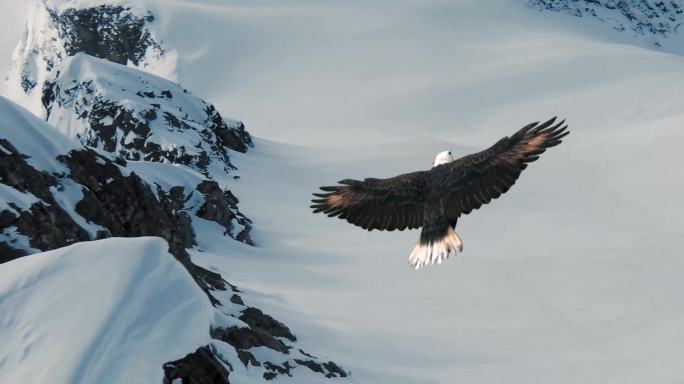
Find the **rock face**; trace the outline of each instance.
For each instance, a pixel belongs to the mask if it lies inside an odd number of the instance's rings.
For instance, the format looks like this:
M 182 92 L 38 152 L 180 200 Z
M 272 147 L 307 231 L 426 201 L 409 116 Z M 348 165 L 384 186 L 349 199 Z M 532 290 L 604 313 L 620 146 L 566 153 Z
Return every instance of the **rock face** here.
M 528 0 L 528 5 L 534 8 L 567 13 L 579 17 L 594 17 L 608 24 L 617 31 L 630 31 L 639 35 L 650 36 L 654 45 L 660 47 L 659 39 L 668 37 L 677 32 L 682 22 L 682 5 L 681 0 L 556 0 Z
M 122 237 L 158 236 L 168 241 L 171 253 L 182 260 L 188 258 L 185 249 L 194 246 L 193 216 L 213 221 L 226 228 L 226 235 L 249 243 L 250 220 L 237 209 L 238 199 L 228 190 L 222 190 L 217 183 L 195 175 L 193 181 L 185 185 L 162 186 L 156 183 L 149 184 L 128 168 L 126 159 L 73 143 L 74 148 L 65 153 L 51 144 L 50 140 L 62 140 L 54 129 L 37 121 L 18 127 L 5 120 L 0 120 L 0 131 L 5 138 L 0 139 L 0 186 L 22 203 L 6 200 L 6 209 L 2 210 L 0 228 L 5 234 L 3 261 L 38 250 L 45 251 L 82 241 L 115 236 Z M 22 152 L 21 147 L 56 155 L 44 170 L 28 162 L 37 154 Z M 44 148 L 32 148 L 24 140 L 33 137 L 45 137 Z M 162 175 L 166 172 L 189 172 L 171 166 L 157 169 Z M 16 137 L 12 130 L 22 130 L 26 137 Z M 14 108 L 5 101 L 5 109 Z M 25 241 L 17 240 L 21 236 Z
M 68 8 L 60 13 L 56 10 L 48 8 L 51 23 L 57 28 L 59 37 L 64 41 L 64 48 L 67 55 L 72 56 L 80 52 L 113 62 L 125 65 L 129 62 L 136 66 L 144 63 L 146 56 L 159 57 L 163 55 L 164 51 L 160 43 L 153 38 L 147 26 L 155 20 L 150 12 L 141 12 L 137 14 L 129 7 L 118 5 L 100 5 L 84 9 Z
M 4 231 L 14 226 L 27 239 L 29 248 L 14 247 L 11 241 L 5 245 L 14 249 L 15 254 L 28 254 L 31 249 L 50 250 L 81 241 L 114 236 L 123 237 L 157 236 L 169 241 L 171 252 L 179 257 L 194 244 L 192 219 L 200 208 L 211 204 L 215 213 L 212 219 L 224 227 L 231 228 L 235 220 L 244 225 L 242 237 L 248 239 L 249 221 L 237 208 L 237 199 L 228 191 L 222 191 L 217 184 L 207 180 L 201 180 L 191 191 L 185 186 L 175 186 L 166 191 L 157 185 L 157 191 L 136 174 L 127 169 L 125 160 L 88 148 L 75 149 L 54 159 L 69 172 L 53 173 L 32 167 L 27 161 L 32 155 L 20 152 L 11 137 L 0 140 L 1 149 L 0 154 L 0 181 L 3 187 L 36 200 L 33 204 L 21 207 L 11 202 L 7 203 L 11 209 L 2 211 L 3 219 L 0 229 Z M 24 128 L 9 127 L 0 122 L 0 130 Z
M 207 176 L 225 173 L 235 169 L 230 160 L 230 151 L 245 152 L 254 145 L 242 122 L 225 118 L 214 107 L 167 78 L 175 78 L 176 51 L 165 48 L 163 41 L 155 35 L 155 17 L 148 11 L 136 6 L 123 5 L 119 2 L 99 4 L 88 1 L 58 0 L 35 0 L 27 19 L 24 34 L 13 55 L 13 63 L 6 80 L 6 92 L 13 100 L 49 122 L 54 127 L 85 145 L 121 155 L 124 159 L 175 163 L 189 166 Z
M 176 380 L 180 380 L 184 383 L 223 384 L 228 383 L 228 378 L 229 372 L 224 366 L 216 357 L 213 350 L 208 346 L 204 346 L 178 360 L 164 364 L 164 375 L 163 384 L 171 384 Z
M 222 189 L 216 181 L 208 179 L 186 168 L 163 163 L 131 162 L 104 151 L 82 146 L 10 102 L 0 97 L 0 221 L 0 261 L 5 262 L 13 259 L 83 241 L 111 237 L 158 236 L 168 241 L 170 251 L 186 268 L 216 308 L 216 323 L 208 330 L 214 342 L 164 366 L 164 377 L 168 383 L 176 379 L 197 383 L 226 383 L 229 375 L 237 369 L 259 370 L 263 379 L 271 379 L 279 375 L 293 376 L 296 369 L 303 368 L 330 377 L 346 377 L 346 373 L 333 362 L 318 360 L 297 347 L 297 339 L 288 327 L 260 310 L 246 305 L 238 289 L 224 280 L 222 276 L 193 264 L 187 250 L 195 245 L 194 221 L 200 219 L 213 221 L 222 227 L 227 238 L 249 243 L 250 220 L 237 209 L 238 199 L 228 190 Z M 253 351 L 265 348 L 273 352 L 265 356 Z M 226 348 L 232 348 L 234 359 L 226 352 Z
M 175 83 L 150 73 L 164 74 L 176 58 L 153 33 L 154 17 L 146 10 L 121 4 L 103 5 L 71 0 L 38 0 L 30 13 L 24 35 L 14 54 L 14 63 L 7 80 L 14 99 L 41 119 L 0 96 L 0 263 L 80 242 L 111 237 L 159 236 L 168 242 L 170 253 L 186 268 L 214 306 L 215 320 L 207 331 L 212 342 L 162 366 L 163 383 L 227 384 L 231 377 L 270 380 L 282 375 L 293 376 L 301 369 L 329 378 L 348 376 L 335 362 L 319 359 L 299 348 L 297 339 L 287 326 L 256 308 L 247 305 L 242 293 L 219 274 L 193 264 L 188 250 L 196 246 L 196 229 L 201 221 L 203 230 L 220 231 L 214 238 L 251 244 L 251 221 L 238 209 L 238 199 L 227 187 L 225 174 L 236 169 L 230 160 L 231 151 L 245 152 L 254 144 L 241 122 L 223 118 L 215 108 Z M 208 228 L 204 220 L 218 224 Z
M 43 88 L 42 102 L 48 123 L 66 134 L 79 140 L 82 144 L 118 154 L 127 159 L 174 163 L 186 165 L 208 176 L 213 172 L 223 174 L 235 169 L 230 161 L 229 150 L 244 152 L 253 145 L 251 139 L 241 122 L 223 118 L 213 106 L 196 97 L 177 84 L 141 71 L 79 53 L 57 65 Z
M 26 21 L 25 31 L 13 55 L 13 63 L 7 78 L 6 88 L 10 94 L 16 95 L 19 103 L 38 115 L 42 114 L 40 101 L 43 84 L 56 65 L 66 58 L 80 52 L 125 65 L 130 64 L 146 71 L 166 77 L 174 77 L 176 56 L 175 52 L 164 48 L 163 42 L 155 36 L 153 25 L 155 20 L 149 11 L 133 6 L 103 4 L 97 5 L 61 0 L 36 0 L 32 5 Z
M 243 368 L 252 371 L 260 372 L 262 379 L 271 380 L 281 375 L 292 377 L 297 369 L 306 369 L 329 378 L 343 378 L 349 375 L 334 362 L 322 360 L 296 347 L 297 339 L 288 327 L 256 308 L 247 306 L 243 304 L 237 304 L 233 308 L 240 308 L 238 313 L 229 314 L 225 311 L 220 311 L 216 316 L 222 320 L 212 327 L 211 336 L 217 341 L 213 343 L 227 343 L 233 347 Z M 233 292 L 239 292 L 236 287 L 232 287 Z M 231 365 L 233 371 L 238 368 Z M 219 359 L 224 359 L 219 353 Z M 261 356 L 271 356 L 265 359 Z

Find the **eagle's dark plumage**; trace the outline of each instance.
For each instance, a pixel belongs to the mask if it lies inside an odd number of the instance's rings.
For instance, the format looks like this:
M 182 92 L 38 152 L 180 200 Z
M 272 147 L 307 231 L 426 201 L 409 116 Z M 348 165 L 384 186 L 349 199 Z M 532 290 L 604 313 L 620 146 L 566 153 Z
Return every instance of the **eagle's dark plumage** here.
M 419 242 L 411 256 L 411 265 L 417 268 L 441 261 L 452 253 L 461 250 L 462 244 L 454 230 L 457 219 L 463 214 L 467 214 L 505 193 L 515 182 L 528 163 L 535 161 L 548 148 L 559 144 L 569 132 L 563 121 L 556 123 L 554 118 L 541 124 L 537 122 L 527 125 L 511 136 L 503 138 L 486 150 L 443 164 L 437 165 L 429 170 L 409 173 L 386 179 L 368 178 L 362 181 L 347 179 L 341 181 L 335 186 L 321 187 L 322 193 L 313 193 L 317 198 L 312 200 L 314 213 L 322 212 L 331 217 L 337 217 L 368 230 L 401 230 L 423 227 Z

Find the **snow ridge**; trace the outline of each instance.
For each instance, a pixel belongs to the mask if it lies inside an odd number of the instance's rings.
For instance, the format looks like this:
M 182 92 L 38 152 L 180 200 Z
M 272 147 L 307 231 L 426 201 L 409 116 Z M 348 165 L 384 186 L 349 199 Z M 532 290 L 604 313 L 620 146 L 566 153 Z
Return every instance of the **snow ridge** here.
M 244 152 L 253 145 L 250 135 L 246 131 L 242 122 L 223 118 L 214 107 L 193 95 L 178 84 L 144 72 L 78 52 L 57 65 L 44 86 L 42 102 L 48 123 L 69 136 L 78 139 L 82 144 L 115 153 L 129 160 L 143 160 L 183 164 L 209 176 L 212 166 L 219 175 L 235 169 L 229 159 L 229 150 Z

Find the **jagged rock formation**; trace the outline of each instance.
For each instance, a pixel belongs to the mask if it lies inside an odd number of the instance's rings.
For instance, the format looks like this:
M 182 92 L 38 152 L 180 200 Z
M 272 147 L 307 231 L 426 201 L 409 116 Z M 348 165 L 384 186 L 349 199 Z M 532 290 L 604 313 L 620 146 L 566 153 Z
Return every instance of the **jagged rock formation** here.
M 4 246 L 13 250 L 9 253 L 19 256 L 30 253 L 30 249 L 50 250 L 81 241 L 117 236 L 122 237 L 157 236 L 163 238 L 169 242 L 171 252 L 181 258 L 185 249 L 194 246 L 193 218 L 211 206 L 214 212 L 213 216 L 199 215 L 206 219 L 215 221 L 227 229 L 226 234 L 233 237 L 239 237 L 249 244 L 250 221 L 237 209 L 237 199 L 228 191 L 222 191 L 215 182 L 199 179 L 195 186 L 173 186 L 167 191 L 158 185 L 154 188 L 135 173 L 126 168 L 126 161 L 89 148 L 74 149 L 55 158 L 64 171 L 59 173 L 52 173 L 32 167 L 27 161 L 31 156 L 19 151 L 11 138 L 0 140 L 0 166 L 0 182 L 2 186 L 16 195 L 30 196 L 33 203 L 22 206 L 12 202 L 7 203 L 10 209 L 3 210 L 0 231 L 9 232 L 11 227 L 28 239 L 28 247 L 12 246 L 19 243 L 14 239 L 4 242 Z M 5 122 L 0 122 L 0 129 L 26 129 L 7 126 Z M 232 230 L 238 227 L 243 228 L 235 235 Z
M 654 45 L 660 47 L 659 38 L 667 38 L 678 31 L 682 22 L 682 5 L 681 0 L 529 0 L 528 5 L 536 9 L 563 12 L 579 17 L 587 16 L 596 18 L 608 24 L 617 31 L 630 31 L 639 35 L 650 36 Z
M 258 370 L 264 379 L 271 379 L 279 375 L 294 375 L 295 370 L 301 368 L 329 377 L 346 377 L 346 373 L 333 362 L 320 361 L 297 348 L 297 338 L 286 326 L 260 310 L 246 305 L 238 289 L 224 280 L 221 275 L 193 264 L 187 251 L 195 244 L 193 222 L 200 219 L 216 222 L 227 236 L 249 244 L 250 221 L 237 209 L 238 199 L 228 190 L 222 189 L 218 183 L 184 167 L 152 162 L 131 162 L 102 150 L 84 147 L 5 99 L 0 98 L 0 238 L 0 261 L 4 262 L 34 253 L 57 248 L 78 242 L 116 236 L 123 237 L 156 236 L 165 239 L 169 245 L 169 252 L 185 266 L 216 308 L 216 321 L 207 331 L 214 340 L 211 344 L 164 366 L 165 381 L 177 379 L 199 383 L 227 382 L 227 376 L 236 370 Z M 270 353 L 254 352 L 266 348 Z
M 163 368 L 164 372 L 163 384 L 171 384 L 176 380 L 180 380 L 185 383 L 223 384 L 228 383 L 228 378 L 229 372 L 223 364 L 216 358 L 214 350 L 209 346 L 204 346 L 199 348 L 194 352 L 187 355 L 181 359 L 164 364 Z
M 209 177 L 212 166 L 218 174 L 234 170 L 229 157 L 229 150 L 244 152 L 253 144 L 242 122 L 223 118 L 214 106 L 198 98 L 174 82 L 149 74 L 154 73 L 170 78 L 174 77 L 175 51 L 164 48 L 163 42 L 154 35 L 154 16 L 147 10 L 117 3 L 97 5 L 59 0 L 36 0 L 27 21 L 23 38 L 15 50 L 12 66 L 6 80 L 7 93 L 16 101 L 68 135 L 77 139 L 83 144 L 121 155 L 125 159 L 176 163 L 189 166 Z
M 215 320 L 207 331 L 213 342 L 163 366 L 163 382 L 226 383 L 239 372 L 269 380 L 281 375 L 293 376 L 298 369 L 330 378 L 348 376 L 335 362 L 321 360 L 303 351 L 288 327 L 256 308 L 246 305 L 241 292 L 219 274 L 193 264 L 188 250 L 196 245 L 195 225 L 202 220 L 214 221 L 226 240 L 251 244 L 251 221 L 238 210 L 238 198 L 226 187 L 224 175 L 235 168 L 230 161 L 230 151 L 246 152 L 253 142 L 241 122 L 223 118 L 213 106 L 196 97 L 177 84 L 146 72 L 162 73 L 175 58 L 152 33 L 155 19 L 148 11 L 127 5 L 57 0 L 37 0 L 28 19 L 26 32 L 14 55 L 14 63 L 7 80 L 15 100 L 49 122 L 50 126 L 0 97 L 0 263 L 35 253 L 84 241 L 115 237 L 157 236 L 167 241 L 170 253 L 183 264 L 214 306 Z
M 150 12 L 138 7 L 116 4 L 91 5 L 61 0 L 35 0 L 26 21 L 25 31 L 13 55 L 13 63 L 6 80 L 6 87 L 9 93 L 15 95 L 19 103 L 38 115 L 42 114 L 40 101 L 43 84 L 56 65 L 66 58 L 81 52 L 117 63 L 134 65 L 143 70 L 166 77 L 174 77 L 176 55 L 174 51 L 165 49 L 161 40 L 156 37 L 152 26 L 155 20 Z
M 234 169 L 229 157 L 229 149 L 244 153 L 252 144 L 251 138 L 241 122 L 223 118 L 213 106 L 196 97 L 177 84 L 141 71 L 80 53 L 58 64 L 43 87 L 42 103 L 48 123 L 66 134 L 79 140 L 82 144 L 118 154 L 127 159 L 175 163 L 186 165 L 208 176 L 212 167 L 218 173 L 226 173 Z
M 125 7 L 121 5 L 109 5 L 105 4 L 82 9 L 68 8 L 60 13 L 54 9 L 48 8 L 51 21 L 58 31 L 58 35 L 64 42 L 65 53 L 70 56 L 81 52 L 113 62 L 125 65 L 129 62 L 136 66 L 145 64 L 146 55 L 157 59 L 164 54 L 164 50 L 159 42 L 153 38 L 147 26 L 155 20 L 151 12 L 140 12 L 136 14 L 131 7 Z

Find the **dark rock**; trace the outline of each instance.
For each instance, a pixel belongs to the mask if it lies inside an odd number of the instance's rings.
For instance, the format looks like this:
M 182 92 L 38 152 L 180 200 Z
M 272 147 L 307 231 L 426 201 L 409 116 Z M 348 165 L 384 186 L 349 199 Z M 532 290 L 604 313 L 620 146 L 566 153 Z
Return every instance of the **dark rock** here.
M 176 361 L 166 363 L 163 365 L 164 375 L 163 384 L 170 384 L 176 380 L 180 380 L 185 384 L 229 384 L 229 372 L 217 358 L 209 346 L 204 346 Z
M 0 242 L 0 263 L 4 263 L 28 255 L 28 253 L 22 249 L 18 249 L 11 247 L 11 244 L 7 242 Z
M 54 249 L 73 244 L 77 242 L 90 240 L 87 232 L 77 225 L 73 220 L 56 202 L 48 200 L 49 206 L 40 202 L 32 205 L 28 211 L 23 211 L 14 225 L 20 234 L 28 237 L 30 246 L 36 249 Z
M 325 376 L 329 378 L 332 377 L 347 377 L 347 373 L 340 368 L 337 364 L 331 361 L 326 362 L 328 363 L 323 363 L 323 365 L 328 371 L 327 375 Z
M 288 347 L 280 340 L 262 330 L 249 328 L 230 327 L 225 329 L 221 328 L 212 329 L 211 333 L 213 338 L 223 341 L 233 346 L 237 349 L 248 349 L 254 347 L 259 347 L 263 346 L 285 354 L 289 353 Z
M 321 364 L 316 362 L 312 360 L 305 360 L 295 359 L 296 363 L 307 367 L 313 371 L 317 373 L 322 373 L 324 372 Z
M 341 369 L 338 365 L 331 361 L 320 363 L 313 360 L 306 360 L 294 359 L 295 362 L 300 365 L 305 366 L 314 372 L 324 374 L 327 378 L 342 377 L 347 377 L 347 373 Z
M 246 244 L 253 245 L 248 233 L 251 229 L 251 221 L 242 214 L 237 208 L 238 200 L 229 190 L 222 190 L 215 181 L 205 180 L 197 186 L 197 191 L 201 193 L 204 197 L 205 203 L 201 206 L 197 212 L 198 217 L 217 223 L 226 229 L 226 234 Z M 233 220 L 244 226 L 244 230 L 236 236 L 233 236 Z
M 261 363 L 257 360 L 256 359 L 253 354 L 247 351 L 240 349 L 236 349 L 237 355 L 240 360 L 247 368 L 249 364 L 256 367 L 261 366 Z
M 683 13 L 680 1 L 674 0 L 612 0 L 608 1 L 586 0 L 528 0 L 528 5 L 536 9 L 568 13 L 577 17 L 589 16 L 608 24 L 614 29 L 621 32 L 630 31 L 636 34 L 651 37 L 653 44 L 657 47 L 661 46 L 659 39 L 669 37 L 677 32 L 682 23 Z
M 234 293 L 231 297 L 230 301 L 235 304 L 242 305 L 244 306 L 245 305 L 242 299 L 239 295 L 235 294 Z
M 296 337 L 291 332 L 288 327 L 258 309 L 253 307 L 250 307 L 242 311 L 240 319 L 251 327 L 265 332 L 276 337 L 283 337 L 291 341 L 296 341 Z
M 182 92 L 180 85 L 158 78 L 151 78 L 144 72 L 110 63 L 81 54 L 60 66 L 44 84 L 42 98 L 47 120 L 58 126 L 64 121 L 77 121 L 86 128 L 73 136 L 83 144 L 117 154 L 126 159 L 183 164 L 209 176 L 209 166 L 214 163 L 228 173 L 235 169 L 230 160 L 229 150 L 244 152 L 253 145 L 250 135 L 245 131 L 243 122 L 225 120 L 211 105 L 187 92 Z M 121 82 L 130 81 L 131 76 L 138 76 L 141 81 L 134 86 L 139 89 L 123 90 L 111 81 L 89 76 L 92 70 L 101 72 L 110 78 L 127 75 Z M 178 145 L 168 145 L 170 135 L 178 137 Z M 78 75 L 87 67 L 86 74 Z
M 262 377 L 267 380 L 271 380 L 275 378 L 279 375 L 283 375 L 292 376 L 290 372 L 293 367 L 288 363 L 290 362 L 285 362 L 280 365 L 274 364 L 270 362 L 266 362 L 262 365 L 270 372 L 265 372 Z
M 17 215 L 9 211 L 0 211 L 0 232 L 14 226 L 19 234 L 28 237 L 30 246 L 35 249 L 45 250 L 58 248 L 81 241 L 89 240 L 87 232 L 77 225 L 69 215 L 55 200 L 50 189 L 59 187 L 59 181 L 57 177 L 48 174 L 37 170 L 27 163 L 28 156 L 19 153 L 13 145 L 6 139 L 0 139 L 0 145 L 10 152 L 0 151 L 0 182 L 21 192 L 28 192 L 42 200 L 33 204 L 28 210 L 22 211 Z M 26 255 L 27 251 L 15 248 L 12 243 L 2 242 L 3 251 L 0 255 L 0 262 L 5 262 L 17 257 Z
M 79 9 L 69 8 L 60 13 L 55 10 L 49 10 L 51 18 L 65 44 L 65 49 L 68 55 L 72 56 L 77 53 L 82 52 L 120 64 L 125 65 L 130 61 L 135 65 L 139 65 L 150 46 L 162 52 L 160 44 L 153 39 L 145 24 L 155 20 L 149 11 L 144 17 L 136 16 L 129 7 L 117 5 L 101 5 L 95 7 Z

